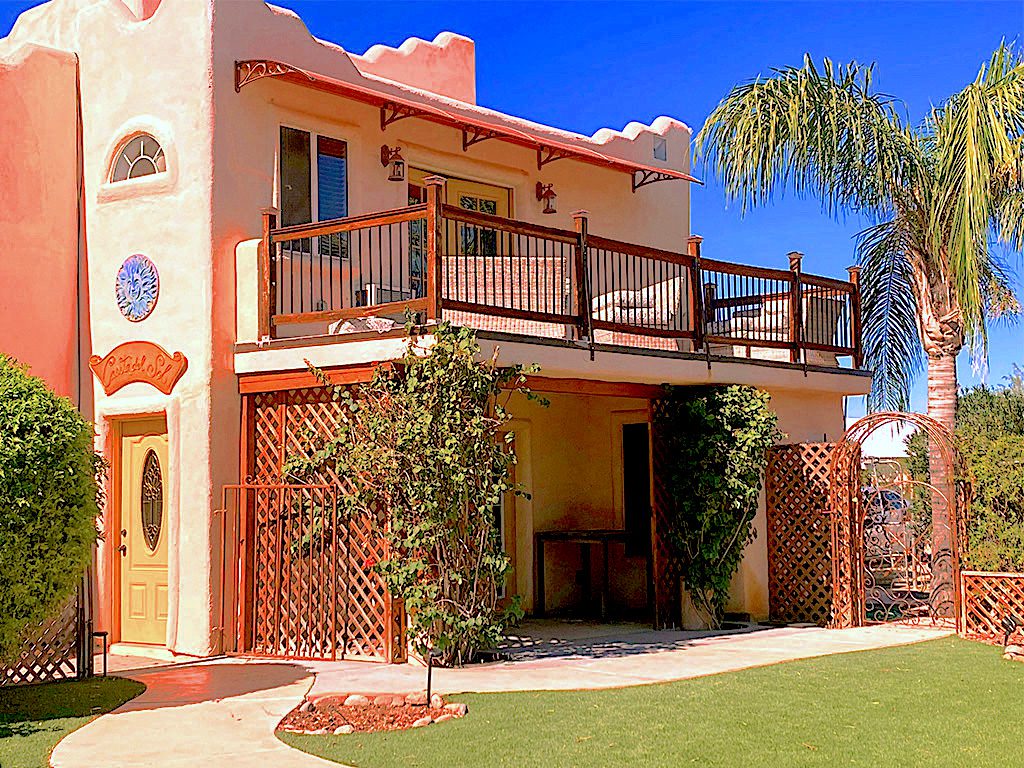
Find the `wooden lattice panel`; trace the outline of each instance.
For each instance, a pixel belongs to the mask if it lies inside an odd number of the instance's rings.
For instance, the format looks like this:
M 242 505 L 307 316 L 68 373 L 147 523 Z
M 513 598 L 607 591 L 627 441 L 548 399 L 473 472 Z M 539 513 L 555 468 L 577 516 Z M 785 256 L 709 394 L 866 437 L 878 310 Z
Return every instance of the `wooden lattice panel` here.
M 1012 618 L 1024 624 L 1024 573 L 965 572 L 961 574 L 963 630 L 967 636 L 991 642 L 1002 642 L 1004 635 L 1002 621 L 1006 618 Z M 1022 634 L 1019 629 L 1014 639 L 1021 640 Z
M 55 617 L 44 622 L 28 634 L 19 658 L 8 666 L 0 666 L 0 685 L 11 685 L 46 682 L 77 678 L 78 674 L 79 633 L 78 598 L 76 596 L 69 600 Z
M 373 565 L 387 556 L 386 543 L 374 531 L 371 519 L 343 519 L 333 500 L 302 498 L 300 492 L 282 490 L 281 468 L 288 458 L 308 453 L 319 441 L 332 434 L 342 407 L 324 387 L 252 395 L 251 473 L 254 479 L 253 539 L 251 559 L 253 569 L 251 651 L 267 655 L 314 658 L 364 658 L 390 661 L 404 658 L 404 642 L 395 642 L 394 614 L 397 609 Z M 312 483 L 328 485 L 343 494 L 345 481 L 327 467 L 320 477 L 308 478 Z M 318 513 L 302 506 L 322 503 L 335 511 Z M 313 530 L 313 550 L 308 549 Z M 297 550 L 295 542 L 307 542 Z M 403 636 L 404 624 L 397 633 Z
M 832 526 L 827 509 L 829 492 L 829 464 L 833 443 L 802 443 L 776 446 L 769 452 L 766 481 L 769 612 L 772 621 L 814 623 L 825 627 L 831 620 L 833 591 Z

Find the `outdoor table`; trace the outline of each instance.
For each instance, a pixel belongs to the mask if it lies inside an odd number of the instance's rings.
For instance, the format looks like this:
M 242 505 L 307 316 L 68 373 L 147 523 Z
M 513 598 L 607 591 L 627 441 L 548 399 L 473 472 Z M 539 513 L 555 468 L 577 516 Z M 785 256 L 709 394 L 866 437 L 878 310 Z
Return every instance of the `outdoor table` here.
M 567 530 L 543 531 L 535 533 L 535 597 L 534 614 L 540 618 L 545 612 L 545 561 L 544 557 L 545 543 L 556 542 L 576 544 L 580 546 L 586 577 L 586 603 L 590 603 L 591 592 L 590 579 L 591 547 L 600 545 L 602 553 L 602 578 L 600 588 L 599 616 L 602 621 L 606 619 L 609 587 L 609 541 L 626 541 L 626 531 L 617 529 L 597 529 L 593 530 Z

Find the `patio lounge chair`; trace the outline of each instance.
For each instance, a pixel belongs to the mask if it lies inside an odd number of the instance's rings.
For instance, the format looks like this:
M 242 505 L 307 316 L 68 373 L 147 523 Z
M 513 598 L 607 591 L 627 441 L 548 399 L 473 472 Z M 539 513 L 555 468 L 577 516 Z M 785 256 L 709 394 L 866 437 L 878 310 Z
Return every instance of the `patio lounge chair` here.
M 595 297 L 592 301 L 592 316 L 595 320 L 632 325 L 641 328 L 676 329 L 683 330 L 688 319 L 683 304 L 686 286 L 686 277 L 679 277 L 653 284 L 637 290 L 618 290 Z

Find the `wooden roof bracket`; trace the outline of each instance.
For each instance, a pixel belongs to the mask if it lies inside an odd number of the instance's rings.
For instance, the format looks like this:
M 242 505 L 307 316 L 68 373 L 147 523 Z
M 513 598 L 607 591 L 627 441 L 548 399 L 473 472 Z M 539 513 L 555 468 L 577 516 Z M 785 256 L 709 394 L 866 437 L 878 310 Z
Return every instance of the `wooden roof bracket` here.
M 464 153 L 473 145 L 487 140 L 497 138 L 498 134 L 495 131 L 475 126 L 471 126 L 462 128 L 462 145 Z
M 674 176 L 655 170 L 645 170 L 641 169 L 632 171 L 632 190 L 634 193 L 640 188 L 646 185 L 662 181 L 673 180 L 678 180 L 678 176 Z
M 387 126 L 402 119 L 424 114 L 426 112 L 418 111 L 413 108 L 391 102 L 384 102 L 380 108 L 380 124 L 382 132 L 386 130 Z
M 542 170 L 544 165 L 559 159 L 562 159 L 570 156 L 568 153 L 560 150 L 542 145 L 537 145 L 537 166 L 538 170 Z

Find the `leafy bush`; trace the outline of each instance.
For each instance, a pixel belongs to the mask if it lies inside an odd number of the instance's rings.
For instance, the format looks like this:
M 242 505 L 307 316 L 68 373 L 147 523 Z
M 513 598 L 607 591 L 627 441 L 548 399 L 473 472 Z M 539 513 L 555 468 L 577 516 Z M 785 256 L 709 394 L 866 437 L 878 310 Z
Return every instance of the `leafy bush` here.
M 1012 385 L 996 389 L 980 386 L 963 391 L 958 395 L 955 428 L 958 445 L 973 481 L 973 495 L 968 530 L 968 546 L 963 565 L 977 570 L 1024 571 L 1024 387 Z M 908 440 L 908 466 L 915 480 L 927 483 L 929 475 L 928 447 L 924 433 L 916 432 Z M 927 493 L 917 492 L 914 503 L 928 507 Z
M 517 599 L 502 607 L 497 590 L 510 573 L 510 560 L 502 550 L 494 513 L 506 494 L 525 495 L 523 489 L 509 483 L 510 469 L 516 462 L 505 404 L 515 390 L 531 396 L 524 386 L 526 368 L 497 368 L 496 360 L 478 361 L 479 348 L 472 330 L 441 324 L 431 330 L 434 341 L 428 352 L 411 340 L 405 356 L 394 366 L 378 366 L 371 381 L 354 391 L 334 386 L 334 396 L 345 405 L 334 436 L 302 456 L 291 457 L 285 469 L 292 479 L 306 480 L 319 477 L 328 466 L 346 483 L 342 504 L 347 514 L 370 517 L 388 544 L 390 556 L 374 565 L 392 594 L 405 600 L 412 643 L 419 652 L 436 651 L 442 664 L 469 663 L 480 650 L 498 644 L 508 626 L 523 616 Z
M 21 637 L 27 626 L 47 619 L 59 609 L 76 588 L 90 560 L 97 536 L 96 521 L 99 513 L 102 460 L 92 449 L 93 430 L 69 401 L 54 394 L 41 379 L 29 375 L 26 368 L 0 354 L 0 659 L 10 659 L 17 655 Z
M 680 559 L 685 585 L 696 606 L 706 614 L 712 627 L 720 623 L 729 594 L 730 582 L 740 563 L 745 546 L 755 537 L 752 523 L 756 514 L 769 449 L 780 437 L 776 416 L 769 408 L 770 395 L 754 388 L 736 385 L 705 387 L 668 387 L 666 407 L 656 412 L 655 433 L 662 454 L 668 458 L 669 465 L 664 467 L 669 524 L 668 539 L 675 555 Z

